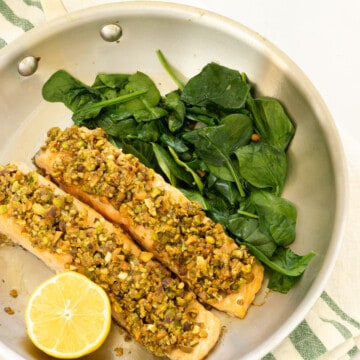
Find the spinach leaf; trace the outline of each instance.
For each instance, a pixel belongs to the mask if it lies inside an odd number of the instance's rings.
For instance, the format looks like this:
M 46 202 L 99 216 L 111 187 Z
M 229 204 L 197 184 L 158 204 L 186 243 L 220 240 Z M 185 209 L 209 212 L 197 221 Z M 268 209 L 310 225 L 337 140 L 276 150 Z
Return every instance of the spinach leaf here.
M 132 75 L 98 75 L 93 86 L 88 86 L 75 78 L 65 70 L 59 70 L 52 75 L 44 85 L 42 89 L 42 94 L 45 100 L 53 102 L 63 102 L 69 109 L 73 111 L 73 121 L 78 125 L 83 125 L 86 120 L 96 118 L 104 108 L 112 107 L 119 104 L 128 103 L 122 108 L 128 113 L 130 109 L 132 113 L 138 111 L 135 115 L 140 118 L 146 118 L 143 113 L 145 110 L 151 119 L 158 118 L 165 115 L 167 110 L 154 108 L 153 103 L 157 104 L 160 99 L 160 93 L 152 81 L 147 75 L 139 73 Z M 121 90 L 115 92 L 114 87 L 125 85 Z M 109 82 L 112 87 L 108 87 Z M 141 97 L 141 99 L 136 98 Z
M 234 210 L 225 199 L 220 196 L 216 196 L 216 194 L 212 193 L 210 195 L 206 192 L 206 198 L 208 205 L 207 215 L 214 221 L 221 224 L 226 231 L 228 231 L 227 224 L 229 216 L 233 215 Z M 228 235 L 233 236 L 229 231 Z
M 148 123 L 144 123 L 138 124 L 136 130 L 132 135 L 128 135 L 126 139 L 136 139 L 141 140 L 145 142 L 156 142 L 159 140 L 160 134 L 160 130 L 156 122 L 150 122 Z
M 252 133 L 252 125 L 251 121 L 247 116 L 240 114 L 232 114 L 223 119 L 220 125 L 198 129 L 194 130 L 190 132 L 184 133 L 183 138 L 194 145 L 196 154 L 206 163 L 215 166 L 225 166 L 229 171 L 236 184 L 241 196 L 245 196 L 241 181 L 235 169 L 230 156 L 235 150 L 249 141 Z
M 226 133 L 227 137 L 225 140 L 224 148 L 226 149 L 226 152 L 232 153 L 238 148 L 248 143 L 253 133 L 253 128 L 251 119 L 247 116 L 243 114 L 238 114 L 237 113 L 228 115 L 221 119 L 219 127 L 213 127 L 216 129 L 223 125 L 223 130 L 221 130 L 219 137 L 216 137 L 218 141 L 224 140 L 222 131 Z
M 73 119 L 76 124 L 81 125 L 85 120 L 97 117 L 106 108 L 116 114 L 116 116 L 121 118 L 133 116 L 139 123 L 158 119 L 167 115 L 167 111 L 164 108 L 157 106 L 160 100 L 160 92 L 150 78 L 145 74 L 139 72 L 125 77 L 120 75 L 117 77 L 113 75 L 107 77 L 103 76 L 97 78 L 94 84 L 94 88 L 98 88 L 98 92 L 105 94 L 106 99 L 99 101 L 86 104 L 74 110 Z M 110 84 L 106 90 L 98 84 L 100 83 Z M 123 86 L 113 92 L 114 86 Z
M 96 127 L 100 127 L 104 130 L 110 135 L 114 137 L 122 138 L 127 138 L 128 136 L 136 133 L 137 126 L 137 122 L 132 118 L 119 121 L 115 122 L 109 117 L 105 116 L 96 120 Z
M 174 71 L 165 57 L 161 51 L 162 50 L 157 50 L 157 52 L 158 58 L 163 67 L 167 72 L 169 75 L 173 80 L 180 90 L 182 90 L 184 86 L 184 85 L 182 82 L 175 73 Z
M 135 101 L 136 98 L 142 95 L 146 94 L 147 90 L 143 89 L 128 94 L 124 94 L 117 97 L 113 98 L 92 103 L 88 103 L 76 109 L 73 114 L 72 118 L 76 125 L 80 125 L 85 120 L 97 117 L 104 108 L 115 105 L 123 103 Z
M 252 202 L 259 217 L 259 224 L 262 231 L 269 234 L 278 246 L 279 245 L 286 246 L 292 243 L 295 239 L 295 230 L 297 215 L 297 211 L 294 205 L 289 201 L 265 191 L 253 191 L 250 196 Z
M 149 76 L 141 72 L 137 72 L 129 76 L 128 81 L 124 87 L 120 90 L 120 95 L 128 95 L 137 92 L 141 91 L 145 94 L 142 97 L 136 98 L 122 105 L 122 108 L 128 111 L 135 113 L 141 111 L 148 111 L 150 115 L 153 109 L 153 108 L 157 106 L 161 98 L 160 93 L 158 89 L 152 80 Z
M 248 83 L 244 81 L 241 75 L 238 71 L 225 67 L 215 63 L 210 63 L 205 66 L 199 74 L 191 78 L 184 86 L 181 97 L 184 102 L 189 105 L 193 105 L 201 107 L 219 108 L 222 110 L 231 112 L 243 108 L 245 104 L 247 96 L 250 90 L 250 87 Z
M 216 125 L 213 118 L 209 117 L 205 115 L 197 114 L 187 113 L 186 118 L 188 120 L 199 123 L 195 125 L 194 128 L 200 128 L 205 126 L 206 125 L 212 126 Z
M 138 140 L 134 140 L 130 141 L 116 139 L 116 145 L 120 148 L 126 153 L 130 153 L 136 156 L 142 163 L 148 167 L 155 169 L 157 168 L 157 163 L 154 152 L 151 143 Z
M 126 83 L 128 80 L 129 74 L 105 74 L 99 73 L 96 77 L 94 82 L 91 88 L 101 94 L 101 98 L 104 100 L 114 98 L 118 96 L 121 89 Z
M 163 145 L 168 146 L 172 147 L 177 153 L 184 153 L 188 151 L 189 149 L 188 147 L 180 137 L 175 137 L 174 135 L 170 134 L 164 132 L 164 133 L 161 134 L 160 139 Z
M 102 89 L 115 89 L 119 90 L 127 83 L 129 76 L 128 74 L 111 74 L 101 73 L 97 75 L 93 84 L 91 87 L 96 90 L 99 91 Z
M 202 208 L 205 211 L 209 209 L 209 206 L 207 200 L 197 191 L 192 190 L 188 189 L 180 188 L 179 189 L 189 200 L 197 202 Z
M 201 194 L 203 191 L 204 186 L 198 174 L 190 167 L 184 162 L 180 160 L 177 154 L 172 147 L 168 147 L 168 149 L 170 153 L 173 157 L 176 163 L 177 164 L 182 167 L 183 167 L 186 172 L 190 173 L 193 179 L 193 181 L 191 185 L 195 184 Z
M 282 151 L 286 149 L 294 135 L 295 131 L 295 127 L 290 119 L 287 115 L 281 103 L 277 99 L 263 97 L 254 99 L 249 95 L 247 99 L 247 104 L 254 117 L 255 125 L 259 132 L 263 141 Z
M 233 176 L 231 172 L 226 165 L 222 166 L 216 166 L 208 163 L 207 166 L 208 169 L 210 174 L 212 174 L 218 178 L 226 181 L 233 182 L 235 181 Z M 238 166 L 233 160 L 232 162 L 232 166 L 233 166 L 236 168 Z M 241 178 L 240 181 L 241 183 Z
M 162 171 L 168 179 L 171 184 L 176 187 L 179 181 L 180 180 L 184 182 L 189 185 L 192 185 L 193 181 L 192 176 L 188 172 L 184 171 L 182 167 L 178 165 L 171 155 L 166 149 L 154 142 L 152 144 L 153 150 L 159 166 Z
M 296 276 L 287 276 L 275 271 L 272 271 L 268 282 L 268 288 L 274 291 L 276 291 L 284 294 L 288 293 L 291 288 L 298 282 L 302 275 Z
M 186 109 L 185 104 L 181 101 L 180 96 L 178 91 L 173 91 L 165 96 L 163 99 L 163 106 L 167 109 L 169 113 L 168 118 L 168 127 L 171 132 L 175 132 L 183 126 L 185 118 L 186 113 Z
M 175 163 L 166 150 L 161 146 L 156 143 L 153 142 L 152 145 L 153 151 L 155 155 L 158 164 L 162 172 L 163 172 L 170 183 L 172 185 L 176 187 L 177 185 L 177 178 L 173 173 L 172 168 L 175 168 Z
M 72 112 L 83 106 L 89 104 L 99 101 L 101 99 L 100 95 L 97 91 L 86 85 L 79 80 L 75 78 L 65 70 L 58 70 L 44 83 L 42 90 L 42 95 L 44 99 L 50 102 L 63 102 Z
M 223 166 L 226 162 L 226 158 L 238 148 L 243 145 L 247 144 L 252 134 L 252 125 L 251 121 L 247 116 L 240 114 L 233 114 L 224 118 L 219 126 L 211 126 L 193 130 L 193 131 L 184 133 L 183 138 L 187 141 L 195 145 L 195 151 L 200 158 L 216 166 Z
M 292 277 L 296 276 L 300 276 L 305 270 L 310 261 L 316 254 L 312 251 L 302 256 L 296 254 L 289 248 L 278 247 L 275 252 L 271 259 L 269 258 L 256 247 L 249 243 L 245 242 L 245 244 L 258 259 L 271 269 L 281 274 Z
M 101 116 L 97 116 L 94 120 L 101 122 L 102 119 L 106 118 L 110 121 L 117 123 L 123 120 L 133 119 L 132 113 L 121 110 L 118 109 L 113 107 L 109 107 L 109 108 L 103 110 Z
M 271 259 L 273 263 L 277 266 L 284 268 L 282 269 L 287 269 L 287 271 L 279 271 L 279 272 L 289 276 L 300 276 L 305 270 L 309 262 L 315 254 L 313 251 L 308 252 L 307 254 L 302 256 L 297 254 L 293 252 L 290 248 L 278 247 L 275 253 Z
M 286 156 L 284 152 L 278 150 L 271 146 L 261 143 L 254 143 L 238 148 L 235 153 L 239 163 L 239 171 L 241 176 L 249 183 L 256 188 L 261 189 L 269 189 L 277 195 L 281 194 L 284 184 L 286 175 L 287 165 Z
M 186 119 L 197 122 L 205 124 L 211 126 L 217 125 L 219 122 L 220 116 L 217 114 L 204 108 L 196 107 L 187 107 L 186 110 L 187 110 L 186 115 Z
M 144 105 L 144 109 L 141 109 L 134 111 L 133 115 L 135 119 L 139 122 L 145 122 L 159 119 L 167 115 L 167 111 L 164 109 L 160 107 L 154 106 L 156 107 L 151 107 L 144 99 L 143 101 Z
M 240 199 L 239 193 L 233 182 L 230 182 L 217 177 L 212 173 L 210 173 L 207 180 L 209 185 L 211 182 L 211 186 L 212 187 L 208 186 L 229 201 L 230 205 L 234 205 L 241 200 Z
M 262 232 L 259 225 L 259 220 L 253 218 L 249 218 L 238 214 L 234 214 L 228 217 L 227 223 L 227 227 L 231 233 L 243 241 L 250 244 L 258 249 L 265 256 L 269 259 L 273 255 L 277 247 L 276 243 L 274 241 L 271 236 L 266 233 Z

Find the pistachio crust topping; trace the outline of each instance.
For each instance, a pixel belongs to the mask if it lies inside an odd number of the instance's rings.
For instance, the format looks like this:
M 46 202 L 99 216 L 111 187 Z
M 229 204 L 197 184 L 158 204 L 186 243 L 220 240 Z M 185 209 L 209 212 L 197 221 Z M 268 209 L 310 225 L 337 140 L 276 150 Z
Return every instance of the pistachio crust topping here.
M 194 305 L 195 296 L 179 278 L 173 276 L 165 267 L 152 259 L 153 255 L 147 251 L 134 250 L 129 244 L 129 237 L 119 229 L 107 226 L 107 221 L 100 215 L 93 221 L 89 220 L 88 208 L 76 206 L 71 195 L 60 192 L 54 192 L 54 187 L 39 183 L 38 179 L 40 175 L 35 171 L 24 174 L 14 165 L 0 167 L 0 217 L 12 218 L 24 236 L 28 237 L 33 247 L 59 255 L 71 255 L 72 262 L 66 264 L 66 268 L 83 273 L 106 290 L 111 302 L 114 316 L 121 325 L 125 327 L 134 338 L 157 356 L 162 356 L 176 349 L 189 353 L 200 341 L 208 336 L 204 323 L 197 322 L 198 311 Z M 89 166 L 86 161 L 83 166 Z
M 43 149 L 63 154 L 56 158 L 51 175 L 56 182 L 79 188 L 86 193 L 98 197 L 105 204 L 110 203 L 120 214 L 124 214 L 131 223 L 129 227 L 141 227 L 150 229 L 154 253 L 161 254 L 165 264 L 172 264 L 179 276 L 188 283 L 199 298 L 210 304 L 220 301 L 229 294 L 237 293 L 241 285 L 251 282 L 253 278 L 252 267 L 255 259 L 244 246 L 237 246 L 232 238 L 227 236 L 221 225 L 212 222 L 196 202 L 176 202 L 167 188 L 156 186 L 156 173 L 145 166 L 133 155 L 124 153 L 108 142 L 106 133 L 100 129 L 86 131 L 74 126 L 63 131 L 58 128 L 49 129 L 47 143 Z

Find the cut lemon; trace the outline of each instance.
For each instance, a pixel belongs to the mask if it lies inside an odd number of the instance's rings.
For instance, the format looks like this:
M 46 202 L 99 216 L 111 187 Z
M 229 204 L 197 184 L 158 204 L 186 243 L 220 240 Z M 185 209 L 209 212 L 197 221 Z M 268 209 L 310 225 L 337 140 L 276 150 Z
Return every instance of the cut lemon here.
M 81 357 L 94 351 L 100 347 L 105 340 L 110 330 L 111 322 L 111 307 L 108 297 L 103 289 L 83 275 L 72 271 L 66 271 L 58 274 L 45 281 L 32 294 L 26 308 L 25 318 L 28 335 L 33 343 L 44 352 L 54 357 L 66 359 Z

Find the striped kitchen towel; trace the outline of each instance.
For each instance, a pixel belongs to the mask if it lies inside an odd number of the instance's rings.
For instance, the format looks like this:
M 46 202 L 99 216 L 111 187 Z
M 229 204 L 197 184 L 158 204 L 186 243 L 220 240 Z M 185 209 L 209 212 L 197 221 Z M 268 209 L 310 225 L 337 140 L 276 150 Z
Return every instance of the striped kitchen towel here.
M 360 354 L 360 323 L 343 311 L 329 295 L 325 290 L 319 299 L 305 318 L 289 336 L 277 347 L 270 353 L 263 357 L 263 360 L 339 360 L 353 359 Z
M 34 0 L 14 0 L 8 1 L 0 0 L 0 48 L 2 48 L 22 34 L 37 25 L 43 23 L 45 18 L 42 9 L 40 1 Z
M 359 220 L 355 218 L 360 212 L 360 159 L 358 155 L 360 150 L 354 142 L 345 141 L 349 149 L 345 149 L 349 158 L 351 199 L 353 212 L 350 213 L 350 223 L 357 225 L 347 230 L 343 248 L 331 278 L 325 290 L 305 318 L 284 341 L 263 358 L 263 360 L 336 360 L 354 359 L 360 356 L 360 318 L 358 300 L 356 294 L 360 295 L 360 285 L 355 281 L 350 288 L 351 278 L 360 272 L 360 266 L 357 260 L 358 248 L 353 239 L 357 239 L 360 232 Z M 45 21 L 45 17 L 41 6 L 41 2 L 36 0 L 0 0 L 0 48 L 2 48 L 25 32 Z M 80 0 L 63 0 L 65 7 L 70 11 Z M 90 0 L 91 4 L 94 5 L 95 0 Z M 86 4 L 86 1 L 81 0 L 81 4 Z M 104 0 L 99 0 L 99 3 L 104 3 Z M 350 269 L 349 263 L 354 264 Z

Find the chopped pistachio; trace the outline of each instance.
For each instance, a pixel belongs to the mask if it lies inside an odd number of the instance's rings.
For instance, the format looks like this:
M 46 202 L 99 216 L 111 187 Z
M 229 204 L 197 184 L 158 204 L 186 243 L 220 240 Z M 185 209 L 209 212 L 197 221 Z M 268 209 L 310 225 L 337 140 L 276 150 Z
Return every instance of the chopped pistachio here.
M 44 207 L 40 204 L 38 203 L 34 203 L 32 206 L 32 210 L 34 213 L 35 214 L 42 216 L 44 216 L 46 211 Z
M 105 259 L 104 259 L 106 263 L 109 263 L 112 257 L 112 256 L 111 252 L 107 252 L 105 256 Z
M 37 177 L 33 171 L 26 176 L 13 166 L 8 166 L 0 173 L 0 193 L 6 194 L 0 204 L 0 208 L 13 218 L 23 234 L 27 236 L 35 248 L 70 257 L 72 260 L 65 265 L 66 269 L 82 272 L 107 291 L 114 312 L 120 314 L 122 323 L 132 336 L 156 355 L 163 356 L 176 348 L 186 348 L 190 353 L 201 338 L 201 334 L 195 334 L 191 331 L 196 323 L 197 312 L 189 306 L 196 300 L 194 293 L 189 290 L 183 281 L 175 277 L 159 263 L 153 260 L 153 254 L 145 251 L 135 255 L 130 247 L 124 245 L 128 238 L 119 228 L 117 233 L 108 229 L 106 220 L 100 216 L 96 218 L 90 224 L 88 211 L 77 208 L 71 195 L 65 194 L 57 194 L 49 187 L 33 181 Z M 77 150 L 86 143 L 86 139 L 75 138 Z M 72 149 L 73 144 L 69 139 L 67 150 Z M 190 324 L 184 327 L 179 325 L 184 323 Z M 56 129 L 49 132 L 55 135 Z
M 0 204 L 0 215 L 2 215 L 6 214 L 8 209 L 7 210 L 7 206 L 6 204 L 2 204 L 1 206 Z
M 110 204 L 124 216 L 128 217 L 131 226 L 150 229 L 150 239 L 153 243 L 152 247 L 165 263 L 181 270 L 181 275 L 197 294 L 202 294 L 202 298 L 217 300 L 238 291 L 239 282 L 249 282 L 254 258 L 245 247 L 234 247 L 233 240 L 228 237 L 221 225 L 210 220 L 196 203 L 178 201 L 169 190 L 163 189 L 156 180 L 154 170 L 147 168 L 132 155 L 123 153 L 108 142 L 104 131 L 98 128 L 88 133 L 74 126 L 65 130 L 53 129 L 48 133 L 47 147 L 50 151 L 61 152 L 61 143 L 66 142 L 68 147 L 65 156 L 60 155 L 54 164 L 52 175 L 57 181 L 76 186 L 88 194 L 100 197 L 102 202 Z M 233 249 L 230 254 L 223 250 L 227 248 Z M 72 152 L 74 156 L 67 156 Z
M 144 262 L 148 262 L 149 261 L 153 258 L 153 254 L 152 253 L 143 251 L 143 252 L 140 253 L 139 259 Z

